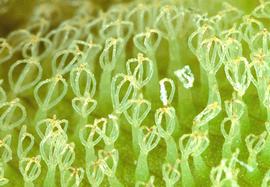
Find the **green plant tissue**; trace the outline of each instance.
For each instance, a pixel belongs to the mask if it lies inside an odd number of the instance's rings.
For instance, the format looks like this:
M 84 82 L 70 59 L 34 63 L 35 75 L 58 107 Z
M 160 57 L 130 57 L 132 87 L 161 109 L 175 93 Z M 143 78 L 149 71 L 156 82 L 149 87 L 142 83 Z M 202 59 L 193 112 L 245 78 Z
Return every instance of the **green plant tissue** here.
M 31 187 L 77 187 L 81 186 L 104 187 L 196 187 L 207 186 L 215 187 L 240 186 L 247 187 L 270 186 L 270 29 L 270 0 L 79 0 L 0 0 L 0 186 Z

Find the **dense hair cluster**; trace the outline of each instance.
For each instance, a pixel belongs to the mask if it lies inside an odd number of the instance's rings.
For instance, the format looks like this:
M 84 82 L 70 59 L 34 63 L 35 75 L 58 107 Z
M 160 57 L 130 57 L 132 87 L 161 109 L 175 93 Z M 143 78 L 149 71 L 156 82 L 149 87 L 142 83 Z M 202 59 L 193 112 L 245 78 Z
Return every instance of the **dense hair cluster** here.
M 136 0 L 128 3 L 118 2 L 110 2 L 105 6 L 94 1 L 80 0 L 40 0 L 31 4 L 31 10 L 23 23 L 0 38 L 0 185 L 29 187 L 36 186 L 54 187 L 59 186 L 104 186 L 119 187 L 130 186 L 143 187 L 164 186 L 168 187 L 179 186 L 187 187 L 198 186 L 259 186 L 266 187 L 270 185 L 270 44 L 270 32 L 268 31 L 270 15 L 270 1 L 262 0 L 249 12 L 231 4 L 226 1 L 174 0 Z M 0 0 L 0 16 L 11 14 L 12 0 Z

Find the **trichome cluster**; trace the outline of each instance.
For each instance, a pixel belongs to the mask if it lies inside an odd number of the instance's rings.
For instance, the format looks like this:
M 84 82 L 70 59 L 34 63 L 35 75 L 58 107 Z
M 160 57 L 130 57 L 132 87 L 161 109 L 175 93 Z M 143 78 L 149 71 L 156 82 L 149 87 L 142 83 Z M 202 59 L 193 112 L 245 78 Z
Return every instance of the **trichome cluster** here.
M 111 3 L 103 6 L 96 1 L 78 0 L 59 0 L 43 1 L 32 2 L 26 21 L 1 36 L 0 41 L 0 186 L 42 186 L 46 187 L 89 186 L 97 187 L 102 186 L 121 187 L 128 186 L 144 187 L 203 186 L 223 187 L 228 186 L 256 186 L 269 187 L 270 181 L 270 34 L 268 30 L 270 15 L 270 1 L 261 1 L 249 12 L 226 1 L 218 1 L 152 0 Z M 11 4 L 11 0 L 0 0 L 0 15 L 8 15 Z

